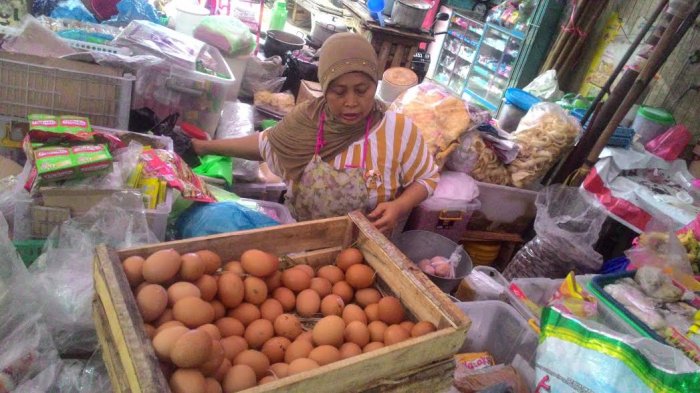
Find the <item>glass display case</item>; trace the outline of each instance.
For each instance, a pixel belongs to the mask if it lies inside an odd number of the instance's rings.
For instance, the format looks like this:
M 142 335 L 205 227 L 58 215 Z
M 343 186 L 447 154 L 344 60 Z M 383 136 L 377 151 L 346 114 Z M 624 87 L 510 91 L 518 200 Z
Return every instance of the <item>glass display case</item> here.
M 483 23 L 456 13 L 451 17 L 446 38 L 440 54 L 438 58 L 438 64 L 433 79 L 437 82 L 447 87 L 458 95 L 462 93 L 466 87 L 468 75 L 476 57 L 478 47 L 483 31 Z

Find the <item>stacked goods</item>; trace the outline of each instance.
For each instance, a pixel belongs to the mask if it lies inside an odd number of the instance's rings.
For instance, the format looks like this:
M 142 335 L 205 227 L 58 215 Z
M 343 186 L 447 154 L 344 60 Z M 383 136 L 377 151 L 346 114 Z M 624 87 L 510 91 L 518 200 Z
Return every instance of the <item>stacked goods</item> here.
M 427 321 L 413 322 L 407 319 L 403 304 L 394 296 L 384 296 L 373 287 L 376 272 L 364 262 L 363 254 L 357 248 L 346 248 L 338 255 L 335 265 L 327 265 L 315 270 L 310 266 L 301 264 L 279 271 L 281 260 L 276 256 L 254 248 L 244 252 L 239 261 L 229 261 L 222 266 L 222 260 L 215 252 L 204 250 L 181 255 L 173 249 L 160 250 L 145 258 L 133 256 L 123 261 L 123 268 L 134 293 L 145 327 L 173 392 L 193 392 L 216 387 L 217 391 L 232 392 L 266 383 L 436 331 L 436 326 Z

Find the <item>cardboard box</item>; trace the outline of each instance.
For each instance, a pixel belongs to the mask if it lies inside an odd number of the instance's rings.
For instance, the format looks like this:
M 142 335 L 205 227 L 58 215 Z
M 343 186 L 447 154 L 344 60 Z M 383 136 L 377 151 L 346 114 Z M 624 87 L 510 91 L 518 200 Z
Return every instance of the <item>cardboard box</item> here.
M 300 84 L 299 91 L 296 100 L 297 105 L 307 100 L 320 97 L 323 95 L 322 89 L 320 83 L 310 81 L 302 80 Z

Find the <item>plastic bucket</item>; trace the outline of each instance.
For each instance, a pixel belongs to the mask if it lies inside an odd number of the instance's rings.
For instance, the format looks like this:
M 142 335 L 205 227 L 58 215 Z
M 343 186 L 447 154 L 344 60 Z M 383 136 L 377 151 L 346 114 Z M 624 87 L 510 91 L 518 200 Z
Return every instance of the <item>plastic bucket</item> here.
M 516 130 L 520 121 L 533 105 L 541 101 L 539 98 L 520 89 L 514 88 L 508 88 L 504 94 L 505 104 L 500 112 L 497 120 L 500 127 L 507 132 L 512 132 Z
M 640 143 L 645 144 L 666 131 L 675 123 L 675 121 L 672 114 L 664 109 L 651 107 L 641 106 L 637 112 L 636 116 L 633 121 L 632 126 L 639 138 Z
M 449 258 L 458 244 L 445 237 L 432 232 L 419 230 L 411 230 L 398 235 L 394 240 L 395 245 L 414 263 L 416 264 L 423 259 L 427 259 L 439 256 Z M 426 274 L 441 290 L 447 293 L 452 293 L 459 285 L 463 278 L 471 272 L 472 268 L 472 262 L 466 251 L 462 248 L 460 253 L 462 257 L 456 269 L 456 277 L 451 279 Z
M 177 7 L 177 12 L 175 24 L 175 30 L 187 35 L 192 36 L 195 29 L 205 16 L 210 15 L 210 11 L 204 7 L 200 7 L 193 5 L 187 4 L 185 5 L 181 5 Z

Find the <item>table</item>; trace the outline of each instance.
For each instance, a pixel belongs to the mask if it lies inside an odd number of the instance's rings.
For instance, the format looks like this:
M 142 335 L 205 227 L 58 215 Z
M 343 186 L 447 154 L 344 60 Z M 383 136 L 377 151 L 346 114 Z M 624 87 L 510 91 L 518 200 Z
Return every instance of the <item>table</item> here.
M 363 35 L 371 42 L 379 58 L 379 68 L 380 76 L 387 69 L 393 67 L 410 67 L 411 60 L 421 44 L 427 44 L 434 41 L 434 37 L 426 31 L 410 31 L 390 26 L 380 26 L 370 15 L 364 3 L 351 0 L 343 0 L 344 11 L 343 15 L 349 30 Z

